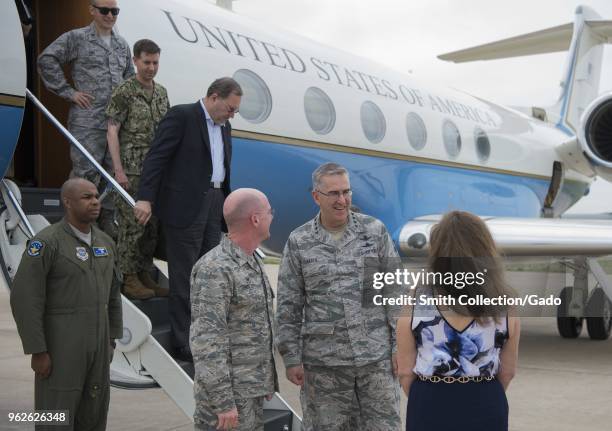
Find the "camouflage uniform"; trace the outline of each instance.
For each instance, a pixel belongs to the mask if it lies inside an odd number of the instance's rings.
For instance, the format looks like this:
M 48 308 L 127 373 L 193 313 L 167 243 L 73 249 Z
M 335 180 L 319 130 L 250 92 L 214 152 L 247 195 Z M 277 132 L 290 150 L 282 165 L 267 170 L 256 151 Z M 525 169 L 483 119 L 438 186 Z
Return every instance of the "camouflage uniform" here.
M 217 414 L 237 407 L 239 415 L 239 425 L 236 430 L 263 431 L 263 399 L 265 395 L 275 392 L 278 386 L 273 355 L 273 330 L 272 326 L 273 294 L 261 260 L 255 256 L 248 256 L 236 245 L 224 235 L 219 245 L 198 260 L 191 274 L 191 292 L 192 322 L 190 330 L 190 344 L 195 366 L 194 391 L 196 407 L 193 419 L 198 430 L 215 430 L 217 422 Z
M 38 68 L 40 76 L 47 89 L 72 103 L 68 119 L 68 129 L 75 137 L 107 171 L 112 172 L 112 161 L 107 150 L 105 109 L 109 101 L 112 90 L 124 80 L 134 74 L 129 45 L 122 37 L 112 31 L 110 48 L 97 34 L 93 22 L 89 26 L 64 33 L 44 50 L 38 58 Z M 83 177 L 98 185 L 100 176 L 87 159 L 78 152 L 75 148 L 71 147 L 72 170 L 71 177 Z M 85 92 L 95 97 L 91 109 L 84 109 L 70 101 L 76 91 Z M 66 64 L 71 64 L 74 89 L 67 81 L 62 68 Z
M 277 315 L 278 334 L 277 346 L 287 368 L 304 364 L 305 380 L 301 395 L 305 430 L 348 430 L 354 397 L 360 408 L 359 430 L 397 430 L 401 425 L 399 413 L 399 389 L 397 381 L 392 374 L 391 355 L 396 351 L 394 310 L 381 306 L 369 306 L 363 299 L 368 286 L 364 282 L 364 258 L 383 264 L 389 258 L 398 257 L 389 234 L 381 222 L 369 216 L 351 212 L 344 235 L 337 242 L 321 224 L 319 215 L 291 233 L 284 250 L 279 273 Z
M 49 426 L 37 425 L 36 430 L 105 430 L 110 396 L 109 366 L 112 352 L 109 345 L 114 339 L 122 337 L 122 315 L 120 285 L 116 271 L 116 256 L 114 242 L 104 233 L 92 225 L 91 247 L 77 237 L 65 219 L 44 229 L 29 241 L 14 279 L 10 300 L 13 313 L 25 354 L 48 352 L 51 358 L 51 373 L 47 379 L 35 378 L 35 410 L 69 410 L 70 426 Z
M 143 161 L 153 139 L 157 125 L 170 107 L 166 89 L 155 82 L 152 94 L 148 93 L 134 76 L 125 81 L 113 91 L 106 113 L 108 117 L 121 124 L 119 136 L 121 164 L 129 181 L 129 192 L 134 198 L 138 190 Z M 123 200 L 119 195 L 115 193 L 115 200 L 119 226 L 117 238 L 120 270 L 125 274 L 133 274 L 143 271 L 149 270 L 157 241 L 158 233 L 158 221 L 156 217 L 151 217 L 150 221 L 144 226 L 137 223 L 130 205 Z

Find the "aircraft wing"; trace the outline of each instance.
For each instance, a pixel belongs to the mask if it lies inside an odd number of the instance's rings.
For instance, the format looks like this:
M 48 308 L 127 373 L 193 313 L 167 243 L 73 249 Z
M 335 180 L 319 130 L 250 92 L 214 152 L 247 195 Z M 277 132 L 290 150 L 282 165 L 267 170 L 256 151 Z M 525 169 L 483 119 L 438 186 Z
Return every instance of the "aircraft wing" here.
M 581 256 L 594 257 L 612 254 L 612 219 L 535 218 L 482 217 L 492 234 L 501 253 L 506 256 Z M 433 215 L 415 218 L 404 225 L 399 234 L 399 241 L 400 249 L 405 256 L 422 256 L 426 255 L 429 243 L 429 236 L 431 229 L 440 219 L 442 215 Z
M 564 219 L 579 220 L 581 219 L 585 221 L 589 221 L 589 222 L 594 220 L 599 221 L 612 221 L 612 211 L 607 213 L 585 214 L 565 214 L 561 216 Z

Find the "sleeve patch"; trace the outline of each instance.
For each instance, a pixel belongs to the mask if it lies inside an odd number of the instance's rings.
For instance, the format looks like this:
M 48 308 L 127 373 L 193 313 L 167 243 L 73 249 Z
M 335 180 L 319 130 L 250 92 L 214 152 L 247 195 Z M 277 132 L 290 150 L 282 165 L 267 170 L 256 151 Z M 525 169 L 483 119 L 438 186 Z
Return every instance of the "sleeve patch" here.
M 44 247 L 44 244 L 39 240 L 33 240 L 31 241 L 30 241 L 27 247 L 27 254 L 32 257 L 36 257 L 40 256 L 41 252 Z

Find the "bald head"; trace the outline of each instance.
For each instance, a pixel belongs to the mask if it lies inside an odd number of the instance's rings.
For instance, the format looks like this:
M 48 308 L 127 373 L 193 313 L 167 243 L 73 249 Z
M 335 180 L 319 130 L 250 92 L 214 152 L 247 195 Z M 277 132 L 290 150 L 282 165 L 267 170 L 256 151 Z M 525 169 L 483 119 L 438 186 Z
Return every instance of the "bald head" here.
M 234 191 L 226 198 L 223 208 L 223 215 L 229 230 L 231 231 L 236 229 L 254 213 L 267 210 L 268 199 L 260 190 L 249 188 L 242 188 Z
M 89 181 L 85 179 L 81 178 L 71 178 L 64 182 L 61 188 L 61 197 L 62 201 L 65 199 L 73 199 L 81 194 L 82 190 L 87 190 L 92 188 L 95 189 L 95 185 Z
M 100 208 L 100 203 L 98 199 L 98 191 L 95 185 L 86 179 L 80 178 L 73 178 L 66 181 L 61 188 L 61 198 L 65 208 L 67 220 L 75 226 L 79 225 L 84 226 L 96 220 L 99 214 Z

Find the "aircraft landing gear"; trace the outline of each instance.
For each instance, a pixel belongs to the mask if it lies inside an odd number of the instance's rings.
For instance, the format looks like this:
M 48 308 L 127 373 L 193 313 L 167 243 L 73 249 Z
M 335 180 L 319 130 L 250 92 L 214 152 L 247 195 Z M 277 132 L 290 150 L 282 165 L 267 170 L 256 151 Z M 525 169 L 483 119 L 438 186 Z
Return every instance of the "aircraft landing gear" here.
M 570 306 L 575 288 L 568 286 L 563 289 L 560 294 L 561 303 L 558 307 L 557 312 L 557 325 L 559 333 L 563 338 L 577 338 L 581 333 L 584 319 L 581 317 L 575 317 L 570 315 Z
M 587 302 L 588 294 L 588 266 L 585 258 L 576 258 L 571 261 L 566 261 L 565 264 L 568 268 L 572 269 L 574 274 L 574 285 L 563 288 L 560 294 L 561 303 L 557 309 L 557 325 L 559 334 L 564 338 L 575 338 L 579 337 L 582 330 L 585 313 L 585 306 Z
M 602 288 L 596 288 L 591 294 L 587 304 L 587 315 L 590 317 L 586 317 L 589 337 L 594 340 L 606 340 L 609 338 L 612 328 L 612 304 L 605 294 Z
M 579 338 L 585 319 L 589 337 L 593 340 L 607 340 L 612 332 L 612 303 L 606 293 L 609 289 L 608 284 L 601 284 L 607 282 L 607 275 L 596 261 L 581 257 L 564 264 L 573 270 L 574 285 L 565 287 L 560 294 L 561 303 L 557 310 L 557 325 L 559 333 L 563 338 Z M 589 271 L 593 274 L 598 283 L 588 296 L 588 279 Z

